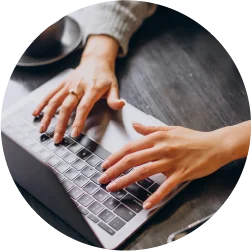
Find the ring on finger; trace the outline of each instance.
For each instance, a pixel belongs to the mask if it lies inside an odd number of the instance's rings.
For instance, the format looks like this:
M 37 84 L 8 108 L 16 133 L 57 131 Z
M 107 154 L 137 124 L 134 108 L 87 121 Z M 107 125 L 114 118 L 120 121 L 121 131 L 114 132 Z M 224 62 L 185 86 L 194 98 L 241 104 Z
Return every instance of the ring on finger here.
M 72 87 L 69 91 L 69 94 L 75 95 L 77 97 L 78 101 L 78 103 L 81 99 L 79 95 L 77 93 Z

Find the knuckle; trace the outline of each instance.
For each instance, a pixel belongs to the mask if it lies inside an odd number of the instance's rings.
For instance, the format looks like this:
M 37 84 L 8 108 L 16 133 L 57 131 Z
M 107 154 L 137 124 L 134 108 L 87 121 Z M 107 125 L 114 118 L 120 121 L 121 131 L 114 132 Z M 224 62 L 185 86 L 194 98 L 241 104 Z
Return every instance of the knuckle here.
M 115 170 L 112 168 L 111 168 L 107 170 L 106 173 L 108 177 L 108 179 L 113 179 L 115 176 Z
M 139 173 L 140 176 L 144 177 L 148 177 L 149 175 L 149 169 L 146 167 L 142 167 Z
M 48 104 L 50 107 L 53 107 L 58 105 L 58 100 L 54 98 L 50 100 Z
M 63 113 L 67 112 L 71 109 L 71 105 L 69 104 L 63 104 L 60 109 Z
M 77 109 L 79 111 L 83 110 L 87 110 L 90 109 L 91 105 L 90 103 L 85 102 L 81 104 L 80 104 Z
M 124 161 L 125 165 L 129 166 L 133 166 L 134 162 L 134 158 L 131 156 L 126 156 Z
M 124 149 L 123 149 L 125 154 L 127 155 L 131 153 L 132 151 L 132 145 L 133 144 L 129 143 L 125 145 Z

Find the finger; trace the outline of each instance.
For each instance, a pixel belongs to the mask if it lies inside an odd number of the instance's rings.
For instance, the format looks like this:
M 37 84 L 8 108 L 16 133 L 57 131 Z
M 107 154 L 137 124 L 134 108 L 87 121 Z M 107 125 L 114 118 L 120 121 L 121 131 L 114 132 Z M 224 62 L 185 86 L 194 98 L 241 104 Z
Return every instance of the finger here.
M 138 166 L 142 165 L 151 161 L 155 161 L 159 157 L 157 151 L 158 153 L 157 149 L 152 148 L 144 150 L 140 151 L 139 151 L 126 156 L 114 165 L 108 169 L 101 175 L 99 179 L 99 183 L 105 184 L 116 178 L 128 169 Z M 139 167 L 137 167 L 141 170 L 145 172 L 147 172 L 144 168 L 142 169 Z M 137 176 L 140 173 L 137 171 L 135 171 Z
M 119 110 L 122 109 L 125 104 L 125 101 L 121 100 L 120 101 L 119 95 L 118 86 L 114 84 L 115 85 L 111 85 L 111 87 L 107 95 L 107 103 L 111 109 L 115 110 Z
M 65 83 L 63 82 L 56 87 L 58 88 L 56 88 L 47 94 L 37 106 L 35 110 L 34 110 L 32 114 L 35 116 L 38 116 L 49 102 L 55 94 L 56 94 L 65 87 Z
M 102 168 L 106 169 L 112 166 L 118 162 L 120 160 L 127 155 L 131 154 L 135 152 L 150 148 L 154 146 L 154 144 L 149 137 L 145 137 L 143 138 L 127 144 L 117 152 L 111 155 L 103 162 L 102 167 Z
M 139 134 L 146 135 L 159 131 L 168 131 L 172 130 L 176 128 L 176 126 L 145 126 L 139 123 L 135 122 L 133 122 L 133 127 Z
M 158 189 L 144 202 L 143 207 L 143 208 L 147 210 L 150 209 L 155 206 L 160 202 L 180 183 L 179 181 L 179 177 L 177 173 L 173 173 L 170 177 L 166 179 Z
M 40 125 L 40 131 L 41 133 L 46 131 L 50 123 L 52 118 L 55 114 L 57 110 L 60 106 L 68 94 L 68 89 L 69 88 L 65 87 L 62 89 L 56 94 L 52 98 L 48 103 L 46 111 L 45 111 L 42 119 Z
M 132 171 L 125 175 L 111 182 L 106 188 L 107 191 L 112 192 L 120 190 L 138 181 L 142 180 L 160 172 L 159 170 L 160 164 L 157 160 L 156 162 L 154 162 L 148 163 L 136 168 Z
M 62 106 L 61 106 L 58 120 L 54 135 L 54 140 L 55 144 L 57 144 L 61 142 L 64 136 L 65 131 L 67 127 L 69 120 L 73 111 L 76 107 L 79 101 L 77 97 L 74 95 L 68 95 L 67 97 L 62 104 Z
M 72 126 L 72 131 L 71 135 L 72 137 L 76 137 L 80 134 L 84 127 L 85 122 L 88 115 L 91 110 L 96 102 L 102 97 L 103 93 L 100 91 L 87 90 L 85 94 L 78 106 L 77 109 L 76 116 L 74 122 Z

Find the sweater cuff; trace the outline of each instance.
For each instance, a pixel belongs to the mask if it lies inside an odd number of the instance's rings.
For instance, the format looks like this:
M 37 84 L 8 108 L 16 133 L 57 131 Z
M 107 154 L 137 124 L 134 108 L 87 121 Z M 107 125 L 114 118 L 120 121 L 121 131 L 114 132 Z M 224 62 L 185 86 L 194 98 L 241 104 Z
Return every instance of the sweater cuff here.
M 135 31 L 140 27 L 144 20 L 146 18 L 154 13 L 156 6 L 152 4 L 147 3 L 141 4 L 139 6 L 138 2 L 130 1 L 125 1 L 131 3 L 127 4 L 121 4 L 124 2 L 109 2 L 103 3 L 87 7 L 82 9 L 81 15 L 83 18 L 80 25 L 81 25 L 83 34 L 83 43 L 85 44 L 87 40 L 90 35 L 97 35 L 99 34 L 108 35 L 116 39 L 120 45 L 120 49 L 118 55 L 120 58 L 126 55 L 128 51 L 128 47 L 130 39 Z

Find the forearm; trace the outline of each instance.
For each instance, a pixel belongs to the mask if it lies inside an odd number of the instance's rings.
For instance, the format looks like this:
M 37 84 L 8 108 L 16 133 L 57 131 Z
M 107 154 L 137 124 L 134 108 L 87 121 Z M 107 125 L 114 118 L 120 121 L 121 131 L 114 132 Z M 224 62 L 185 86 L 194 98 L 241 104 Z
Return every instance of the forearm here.
M 115 63 L 119 48 L 119 45 L 117 41 L 113 38 L 107 35 L 90 35 L 88 39 L 84 50 L 81 58 L 81 62 L 84 58 L 88 56 L 99 57 L 105 58 L 110 65 L 110 66 L 114 68 L 115 67 Z
M 249 148 L 251 132 L 251 120 L 232 126 L 228 127 L 227 126 L 225 130 L 226 132 L 224 136 L 224 141 L 226 144 L 228 154 L 229 158 L 229 162 L 238 159 L 247 157 Z

